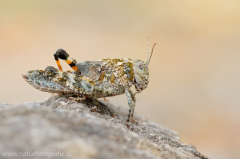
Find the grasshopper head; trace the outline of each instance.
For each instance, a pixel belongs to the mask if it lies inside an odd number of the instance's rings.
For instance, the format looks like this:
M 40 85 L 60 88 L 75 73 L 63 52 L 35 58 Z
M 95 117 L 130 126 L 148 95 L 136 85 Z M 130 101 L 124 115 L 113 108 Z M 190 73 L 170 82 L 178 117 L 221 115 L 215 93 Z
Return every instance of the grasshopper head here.
M 148 65 L 150 61 L 153 51 L 154 47 L 157 43 L 156 42 L 153 46 L 151 54 L 150 55 L 148 50 L 148 54 L 147 61 L 146 64 L 144 61 L 140 60 L 136 60 L 135 59 L 133 68 L 134 72 L 134 82 L 135 88 L 138 94 L 139 93 L 144 89 L 147 88 L 148 82 L 149 84 L 149 76 Z

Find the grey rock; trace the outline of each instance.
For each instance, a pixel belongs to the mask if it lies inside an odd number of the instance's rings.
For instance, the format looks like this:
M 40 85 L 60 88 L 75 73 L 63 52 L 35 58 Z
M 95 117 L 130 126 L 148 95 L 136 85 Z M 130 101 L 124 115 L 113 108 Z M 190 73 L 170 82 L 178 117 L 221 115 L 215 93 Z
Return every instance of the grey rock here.
M 15 106 L 4 104 L 0 104 L 0 148 L 1 158 L 27 158 L 26 156 L 32 155 L 32 158 L 43 158 L 42 156 L 54 158 L 60 158 L 64 159 L 71 158 L 94 159 L 207 159 L 203 155 L 198 152 L 193 146 L 180 142 L 179 137 L 177 133 L 151 121 L 141 116 L 135 114 L 135 118 L 139 124 L 131 124 L 129 129 L 126 126 L 126 118 L 128 110 L 108 102 L 101 102 L 95 112 L 90 111 L 94 106 L 91 100 L 80 101 L 68 100 L 68 97 L 63 95 L 55 95 L 43 101 L 30 103 L 25 103 Z M 5 152 L 16 153 L 21 156 L 14 157 L 4 156 Z

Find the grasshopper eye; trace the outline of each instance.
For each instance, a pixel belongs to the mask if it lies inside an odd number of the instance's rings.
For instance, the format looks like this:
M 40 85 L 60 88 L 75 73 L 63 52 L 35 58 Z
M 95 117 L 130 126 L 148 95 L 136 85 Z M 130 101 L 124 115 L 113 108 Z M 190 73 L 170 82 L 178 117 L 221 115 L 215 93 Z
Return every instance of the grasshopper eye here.
M 142 61 L 138 61 L 140 62 L 137 62 L 137 67 L 142 70 L 144 67 L 144 63 Z

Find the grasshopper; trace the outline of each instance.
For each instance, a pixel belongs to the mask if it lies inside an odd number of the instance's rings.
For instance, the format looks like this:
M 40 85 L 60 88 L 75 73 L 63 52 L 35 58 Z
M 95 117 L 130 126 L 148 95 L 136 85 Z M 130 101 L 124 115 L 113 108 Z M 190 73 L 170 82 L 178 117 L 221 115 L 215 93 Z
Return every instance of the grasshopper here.
M 54 53 L 54 57 L 59 69 L 49 66 L 44 70 L 35 70 L 29 71 L 21 76 L 31 85 L 37 89 L 41 91 L 52 93 L 57 93 L 73 95 L 84 99 L 88 98 L 92 98 L 96 105 L 95 109 L 98 104 L 97 98 L 101 98 L 113 96 L 120 95 L 125 93 L 127 97 L 129 108 L 129 110 L 126 123 L 128 127 L 130 121 L 133 123 L 138 123 L 133 119 L 135 104 L 136 100 L 135 95 L 143 90 L 148 87 L 149 79 L 149 75 L 148 66 L 154 49 L 155 43 L 152 48 L 151 55 L 150 52 L 150 43 L 148 39 L 148 55 L 146 63 L 140 59 L 134 60 L 128 58 L 116 59 L 112 59 L 108 58 L 95 61 L 84 61 L 78 62 L 74 59 L 70 57 L 68 53 L 64 49 L 59 49 Z M 65 60 L 70 66 L 74 71 L 63 71 L 60 63 L 59 59 Z M 135 93 L 130 89 L 133 84 L 136 91 Z

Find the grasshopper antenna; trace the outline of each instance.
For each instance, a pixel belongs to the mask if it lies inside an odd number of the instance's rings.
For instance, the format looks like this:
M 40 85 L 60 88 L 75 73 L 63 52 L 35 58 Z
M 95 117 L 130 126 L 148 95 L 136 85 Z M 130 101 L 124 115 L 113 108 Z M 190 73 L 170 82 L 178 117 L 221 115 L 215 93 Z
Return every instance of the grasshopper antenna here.
M 153 47 L 152 48 L 151 55 L 150 52 L 150 34 L 148 37 L 148 55 L 146 65 L 147 67 L 149 63 L 153 53 L 154 48 L 157 43 L 154 43 Z

